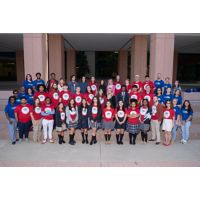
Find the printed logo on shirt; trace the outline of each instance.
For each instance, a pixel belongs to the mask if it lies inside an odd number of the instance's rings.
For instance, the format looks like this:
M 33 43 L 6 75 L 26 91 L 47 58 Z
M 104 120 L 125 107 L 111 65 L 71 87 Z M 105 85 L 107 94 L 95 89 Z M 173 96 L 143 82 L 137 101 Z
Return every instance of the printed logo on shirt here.
M 169 118 L 170 116 L 170 112 L 168 111 L 164 111 L 164 116 L 165 118 Z
M 121 110 L 117 112 L 117 114 L 119 118 L 123 118 L 125 114 L 124 111 Z
M 76 102 L 79 103 L 81 102 L 82 98 L 79 96 L 78 95 L 75 99 Z
M 110 111 L 106 111 L 105 113 L 105 117 L 108 119 L 110 119 L 112 116 L 112 112 Z
M 60 114 L 62 122 L 64 119 L 65 121 L 65 112 L 61 112 Z
M 39 107 L 35 107 L 35 109 L 34 109 L 36 114 L 40 114 L 41 112 L 41 108 Z
M 28 114 L 29 112 L 29 108 L 27 107 L 23 107 L 21 110 L 23 114 Z
M 148 90 L 146 89 L 148 85 L 148 84 L 145 84 L 144 87 L 145 90 Z
M 45 108 L 45 111 L 47 114 L 51 112 L 51 108 Z
M 59 97 L 58 93 L 53 93 L 53 98 L 57 100 Z
M 136 111 L 131 111 L 130 114 L 132 116 L 136 115 L 137 114 Z
M 141 108 L 140 110 L 140 114 L 143 115 L 145 115 L 148 110 L 147 108 Z
M 89 94 L 89 98 L 92 100 L 94 96 L 93 94 Z
M 121 84 L 117 83 L 115 87 L 118 91 L 119 90 L 121 89 Z
M 70 99 L 69 98 L 69 95 L 66 93 L 63 94 L 63 99 L 66 100 Z
M 103 104 L 104 102 L 104 98 L 101 98 L 100 96 L 100 104 Z
M 146 99 L 148 100 L 149 103 L 151 99 L 151 97 L 147 95 L 143 98 Z
M 76 108 L 72 108 L 72 110 L 70 110 L 70 115 L 75 115 L 76 114 L 75 109 Z
M 82 110 L 82 115 L 85 116 L 87 115 L 87 110 L 88 109 L 84 108 Z
M 42 103 L 45 99 L 45 96 L 43 95 L 39 95 L 38 97 Z
M 95 91 L 97 89 L 96 86 L 97 85 L 91 85 L 92 92 L 93 91 Z
M 10 108 L 13 110 L 15 110 L 16 106 Z
M 152 106 L 152 115 L 155 115 L 157 112 L 156 106 Z
M 132 96 L 131 94 L 131 99 L 137 99 L 137 95 L 133 94 Z
M 98 109 L 96 108 L 98 107 L 92 107 L 92 114 L 97 114 Z

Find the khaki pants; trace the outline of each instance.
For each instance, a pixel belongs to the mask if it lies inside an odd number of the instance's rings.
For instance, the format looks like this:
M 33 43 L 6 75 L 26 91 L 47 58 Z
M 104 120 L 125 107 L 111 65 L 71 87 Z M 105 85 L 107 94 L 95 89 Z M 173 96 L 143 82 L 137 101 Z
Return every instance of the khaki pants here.
M 156 138 L 156 142 L 160 142 L 160 122 L 157 120 L 151 120 L 151 125 L 152 135 L 152 139 L 154 139 L 155 140 Z
M 33 123 L 33 141 L 36 142 L 40 141 L 41 137 L 41 133 L 42 123 L 42 119 L 38 120 L 35 120 Z

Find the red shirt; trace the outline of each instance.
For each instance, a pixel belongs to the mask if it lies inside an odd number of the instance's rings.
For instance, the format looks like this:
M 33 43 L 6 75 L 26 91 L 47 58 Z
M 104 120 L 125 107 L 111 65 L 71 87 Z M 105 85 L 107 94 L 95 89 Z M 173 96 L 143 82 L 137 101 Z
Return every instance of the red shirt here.
M 132 88 L 133 87 L 129 84 L 130 85 L 126 85 L 126 89 L 128 93 L 130 93 Z
M 140 92 L 130 92 L 129 96 L 130 94 L 130 99 L 135 99 L 139 101 L 141 100 L 141 96 Z
M 89 105 L 92 103 L 92 98 L 93 100 L 94 94 L 92 93 L 86 93 L 85 92 L 84 97 Z
M 147 99 L 149 103 L 150 107 L 151 105 L 152 107 L 153 101 L 154 94 L 152 93 L 146 94 L 148 93 L 143 92 L 142 97 L 142 99 Z
M 49 91 L 49 92 L 54 90 L 52 87 L 53 84 L 56 83 L 57 83 L 55 79 L 50 79 L 49 82 L 49 87 L 48 85 Z
M 41 111 L 41 107 L 37 106 L 35 107 L 33 107 L 33 109 L 32 113 L 35 120 L 40 120 L 42 118 Z
M 117 111 L 117 110 L 116 108 L 115 113 L 116 113 L 118 118 L 124 119 L 126 113 L 126 109 L 125 111 L 121 110 L 121 109 Z
M 81 94 L 74 94 L 74 98 L 77 106 L 80 106 L 82 101 L 83 95 L 84 94 L 79 93 Z
M 138 91 L 140 91 L 143 87 L 143 85 L 141 81 L 134 81 L 132 84 L 132 86 L 135 85 L 138 87 Z
M 31 117 L 30 114 L 32 111 L 32 106 L 28 104 L 24 105 L 20 105 L 22 104 L 19 105 L 16 107 L 14 112 L 17 114 L 18 120 L 20 122 L 25 123 L 31 121 Z
M 92 83 L 93 82 L 89 82 L 88 84 L 91 88 L 92 92 L 96 97 L 97 94 L 98 86 L 96 82 Z
M 115 96 L 116 96 L 121 92 L 121 88 L 122 84 L 121 82 L 115 82 L 114 86 L 115 84 Z
M 72 97 L 72 95 L 70 91 L 66 92 L 67 91 L 61 91 L 59 97 L 60 95 L 61 101 L 66 107 L 68 105 L 70 100 Z
M 94 105 L 92 108 L 92 117 L 94 120 L 97 116 L 98 111 L 98 107 Z
M 47 112 L 52 112 L 54 109 L 55 111 L 54 106 L 53 104 L 48 105 L 44 104 L 42 107 L 42 112 L 49 113 Z M 47 116 L 43 116 L 43 118 L 47 120 L 51 120 L 54 119 L 53 116 L 53 114 L 51 114 Z
M 165 119 L 169 119 L 173 120 L 174 116 L 175 118 L 175 113 L 173 109 L 169 109 L 165 108 L 163 114 L 163 118 Z
M 70 111 L 69 109 L 70 116 L 72 120 L 75 120 L 76 118 L 76 110 L 73 106 Z
M 34 95 L 34 99 L 39 98 L 42 106 L 43 105 L 45 104 L 45 100 L 47 96 L 48 98 L 48 93 L 44 92 L 36 92 Z
M 143 91 L 146 91 L 146 86 L 149 85 L 151 89 L 151 92 L 153 92 L 154 88 L 154 83 L 151 81 L 147 81 L 143 82 Z
M 55 91 L 51 91 L 50 93 L 49 91 L 49 97 L 51 98 L 52 102 L 52 103 L 56 109 L 57 105 L 58 107 L 59 99 L 59 92 Z
M 115 115 L 115 110 L 113 108 L 109 109 L 108 108 L 104 108 L 103 111 L 103 119 L 108 122 L 114 121 L 113 120 L 113 119 Z
M 135 115 L 140 113 L 139 108 L 134 108 L 136 109 L 130 108 L 127 110 L 127 115 Z M 139 116 L 135 118 L 131 118 L 129 116 L 127 121 L 131 124 L 138 124 L 139 122 Z

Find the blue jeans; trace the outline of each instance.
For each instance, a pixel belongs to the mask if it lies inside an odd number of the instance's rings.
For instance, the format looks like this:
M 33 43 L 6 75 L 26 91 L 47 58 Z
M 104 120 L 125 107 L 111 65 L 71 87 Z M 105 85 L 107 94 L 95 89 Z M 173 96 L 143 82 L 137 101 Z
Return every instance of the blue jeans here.
M 10 140 L 12 141 L 10 142 L 15 142 L 16 140 L 16 132 L 17 124 L 16 119 L 12 118 L 9 119 L 12 121 L 12 124 L 9 123 L 9 121 L 7 121 L 7 126 Z
M 176 123 L 176 120 L 174 123 L 174 126 L 172 130 L 172 141 L 175 141 L 176 139 L 176 135 L 178 127 Z
M 182 135 L 182 140 L 188 141 L 189 137 L 189 129 L 191 125 L 191 121 L 187 121 L 187 123 L 186 121 L 184 125 L 181 125 Z

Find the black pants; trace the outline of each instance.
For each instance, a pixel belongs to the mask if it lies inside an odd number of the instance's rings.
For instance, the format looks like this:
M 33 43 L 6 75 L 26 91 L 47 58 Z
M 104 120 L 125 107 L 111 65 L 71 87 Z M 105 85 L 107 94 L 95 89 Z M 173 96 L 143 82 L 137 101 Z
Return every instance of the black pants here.
M 137 134 L 135 133 L 136 134 L 129 133 L 129 143 L 132 144 L 136 144 L 135 141 L 136 143 Z
M 147 142 L 148 138 L 147 132 L 145 132 L 141 131 L 141 137 L 143 142 Z
M 32 122 L 30 121 L 25 123 L 19 122 L 18 122 L 19 136 L 20 139 L 23 139 L 23 135 L 25 135 L 25 138 L 28 138 L 29 134 L 30 126 L 31 128 Z

